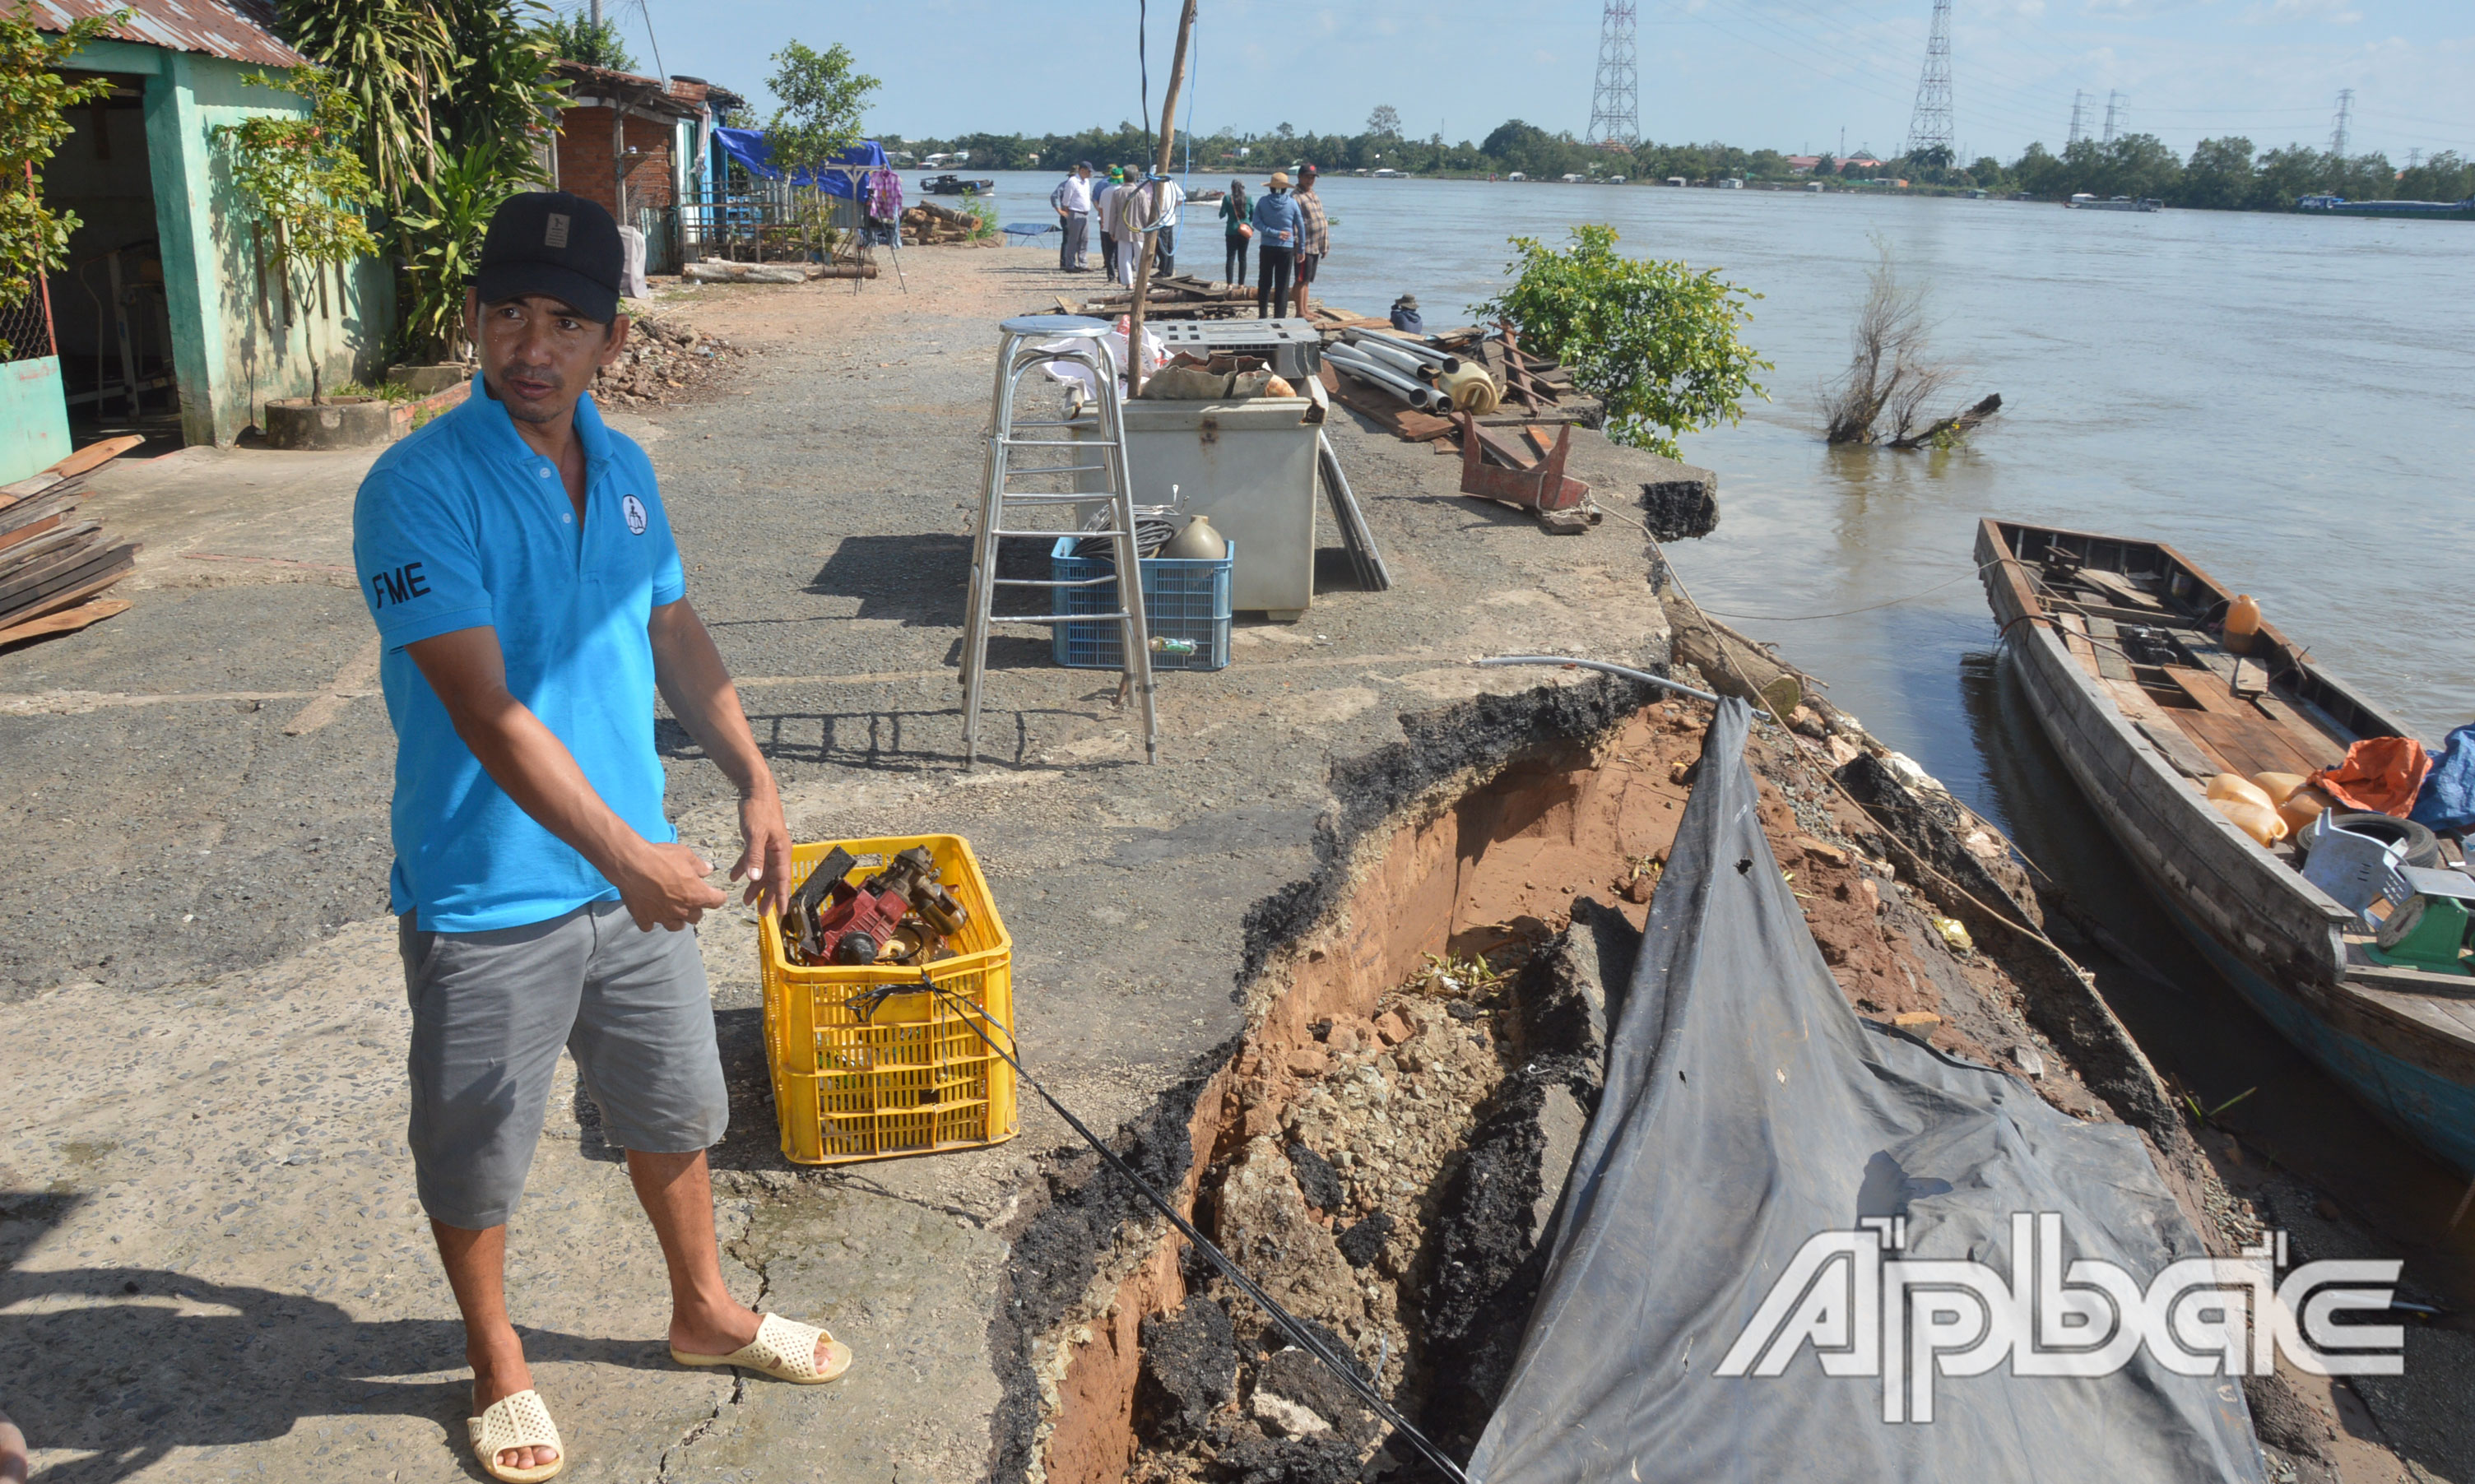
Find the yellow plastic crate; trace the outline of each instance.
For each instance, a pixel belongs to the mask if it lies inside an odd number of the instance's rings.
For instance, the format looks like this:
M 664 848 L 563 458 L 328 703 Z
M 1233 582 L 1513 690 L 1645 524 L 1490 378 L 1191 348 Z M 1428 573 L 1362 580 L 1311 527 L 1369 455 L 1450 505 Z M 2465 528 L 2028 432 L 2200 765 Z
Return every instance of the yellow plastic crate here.
M 982 1147 L 1012 1139 L 1018 1131 L 1016 1077 L 960 1010 L 921 987 L 852 1003 L 879 986 L 920 984 L 919 967 L 796 966 L 785 954 L 778 918 L 770 914 L 761 922 L 759 947 L 767 1047 L 783 1153 L 793 1163 L 830 1164 Z M 865 879 L 904 849 L 926 846 L 947 887 L 969 912 L 969 922 L 948 942 L 955 955 L 927 967 L 931 981 L 993 1020 L 978 1027 L 1012 1051 L 1011 943 L 968 841 L 955 835 L 848 839 L 794 846 L 794 888 L 838 844 L 859 860 L 849 879 Z

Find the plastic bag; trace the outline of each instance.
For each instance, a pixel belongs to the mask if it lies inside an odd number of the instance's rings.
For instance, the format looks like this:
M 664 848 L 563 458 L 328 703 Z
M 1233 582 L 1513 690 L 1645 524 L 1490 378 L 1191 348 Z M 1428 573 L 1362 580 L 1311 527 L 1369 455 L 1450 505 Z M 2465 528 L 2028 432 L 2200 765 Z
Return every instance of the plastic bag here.
M 2438 832 L 2457 832 L 2475 827 L 2475 723 L 2464 724 L 2449 732 L 2441 751 L 2430 754 L 2432 766 L 2409 817 Z

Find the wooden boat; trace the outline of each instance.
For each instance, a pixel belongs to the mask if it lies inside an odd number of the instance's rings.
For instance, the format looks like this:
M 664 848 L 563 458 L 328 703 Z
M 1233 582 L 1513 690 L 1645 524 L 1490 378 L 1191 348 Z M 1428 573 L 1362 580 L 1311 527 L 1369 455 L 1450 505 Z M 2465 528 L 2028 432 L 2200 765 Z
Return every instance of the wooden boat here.
M 2206 782 L 2219 772 L 2307 772 L 2339 762 L 2352 741 L 2406 734 L 2310 659 L 2275 627 L 2264 624 L 2242 658 L 2225 649 L 2217 624 L 2233 595 L 2168 545 L 1991 520 L 1981 522 L 1974 551 L 1993 610 L 2002 626 L 2004 658 L 2022 683 L 2031 709 L 2093 808 L 2195 945 L 2267 1020 L 2368 1106 L 2457 1169 L 2475 1174 L 2475 978 L 2387 965 L 2372 959 L 2373 928 L 2302 876 L 2292 841 L 2263 847 L 2206 800 Z

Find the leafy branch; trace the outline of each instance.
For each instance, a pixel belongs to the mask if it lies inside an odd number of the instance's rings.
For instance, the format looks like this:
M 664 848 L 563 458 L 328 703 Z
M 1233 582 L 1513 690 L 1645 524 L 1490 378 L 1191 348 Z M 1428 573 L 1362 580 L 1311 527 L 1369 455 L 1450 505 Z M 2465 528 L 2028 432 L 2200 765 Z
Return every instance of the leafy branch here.
M 1692 271 L 1682 260 L 1629 259 L 1616 253 L 1617 233 L 1609 225 L 1584 224 L 1572 229 L 1570 247 L 1558 251 L 1529 237 L 1510 238 L 1517 256 L 1506 271 L 1514 280 L 1505 292 L 1472 310 L 1481 319 L 1506 322 L 1518 331 L 1524 348 L 1553 356 L 1570 368 L 1576 385 L 1606 403 L 1605 433 L 1613 441 L 1680 458 L 1677 435 L 1739 421 L 1745 396 L 1768 397 L 1754 375 L 1774 369 L 1743 341 L 1738 330 L 1751 317 L 1748 303 L 1763 297 L 1719 279 L 1716 270 Z
M 132 16 L 128 9 L 75 21 L 61 33 L 37 30 L 31 2 L 11 13 L 0 13 L 0 311 L 15 307 L 30 296 L 41 276 L 66 266 L 69 235 L 83 223 L 73 212 L 49 210 L 41 199 L 40 167 L 53 157 L 55 145 L 72 132 L 64 110 L 107 97 L 112 85 L 109 78 L 93 77 L 71 81 L 60 74 L 69 58 Z M 15 348 L 0 335 L 0 359 L 10 358 Z

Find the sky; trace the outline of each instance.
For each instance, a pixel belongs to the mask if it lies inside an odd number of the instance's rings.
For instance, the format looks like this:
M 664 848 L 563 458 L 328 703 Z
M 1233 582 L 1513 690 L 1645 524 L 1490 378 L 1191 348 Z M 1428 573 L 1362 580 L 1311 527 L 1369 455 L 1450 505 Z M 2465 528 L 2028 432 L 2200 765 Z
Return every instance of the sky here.
M 1951 47 L 1956 140 L 1965 156 L 2015 157 L 2031 139 L 2060 149 L 2078 91 L 2088 94 L 2088 129 L 2099 133 L 2111 96 L 2122 130 L 2156 134 L 2181 154 L 2205 135 L 2244 134 L 2258 147 L 2329 142 L 2340 89 L 2353 88 L 2352 152 L 2475 152 L 2475 5 L 2465 0 L 1954 0 Z M 1358 133 L 1376 105 L 1394 105 L 1411 134 L 1478 140 L 1508 117 L 1579 134 L 1588 131 L 1602 18 L 1599 0 L 1201 0 L 1190 79 L 1194 131 Z M 898 6 L 749 0 L 603 0 L 642 68 L 706 77 L 771 109 L 768 57 L 787 40 L 845 44 L 882 85 L 865 119 L 869 130 L 922 139 L 974 132 L 1041 134 L 1115 125 L 1142 114 L 1137 0 L 908 0 Z M 1637 38 L 1641 136 L 1662 142 L 1715 141 L 1790 153 L 1902 146 L 1924 56 L 1933 0 L 1641 0 Z M 1179 0 L 1151 0 L 1148 32 L 1152 109 L 1165 85 Z

